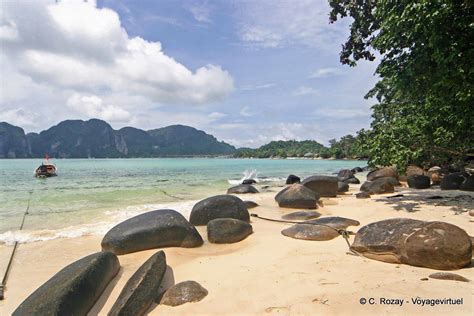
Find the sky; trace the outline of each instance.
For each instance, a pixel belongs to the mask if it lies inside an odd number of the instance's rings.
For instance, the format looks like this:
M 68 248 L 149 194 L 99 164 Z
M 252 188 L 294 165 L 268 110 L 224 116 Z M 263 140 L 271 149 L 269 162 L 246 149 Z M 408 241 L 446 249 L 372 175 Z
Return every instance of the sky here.
M 218 1 L 140 0 L 86 0 L 7 0 L 1 2 L 0 31 L 0 120 L 22 127 L 27 132 L 38 132 L 67 119 L 83 119 L 98 118 L 108 121 L 115 130 L 128 125 L 148 130 L 175 124 L 184 124 L 203 130 L 237 147 L 256 147 L 274 140 L 299 140 L 314 139 L 326 145 L 330 139 L 353 133 L 370 125 L 372 100 L 362 98 L 378 80 L 374 75 L 376 63 L 362 62 L 356 67 L 341 65 L 339 61 L 341 46 L 348 36 L 350 20 L 346 19 L 330 25 L 328 16 L 330 9 L 326 0 L 225 0 Z

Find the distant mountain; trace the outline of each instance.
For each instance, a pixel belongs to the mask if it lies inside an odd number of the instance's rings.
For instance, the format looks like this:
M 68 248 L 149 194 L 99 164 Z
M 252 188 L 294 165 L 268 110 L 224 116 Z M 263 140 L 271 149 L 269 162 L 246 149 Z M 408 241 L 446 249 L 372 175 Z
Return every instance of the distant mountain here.
M 234 153 L 236 148 L 224 142 L 219 142 L 215 137 L 204 132 L 188 126 L 177 125 L 146 131 L 131 127 L 126 127 L 115 131 L 107 122 L 96 119 L 86 121 L 78 120 L 66 120 L 42 132 L 25 134 L 23 129 L 4 122 L 0 124 L 0 158 L 10 158 L 43 157 L 46 152 L 50 157 L 63 158 L 85 158 L 152 157 L 175 156 L 205 156 L 230 155 Z
M 311 140 L 299 141 L 293 140 L 286 141 L 273 141 L 256 149 L 246 148 L 242 148 L 238 149 L 233 157 L 248 158 L 252 157 L 257 158 L 265 158 L 278 157 L 282 158 L 291 157 L 317 157 L 322 156 L 330 150 L 318 142 Z

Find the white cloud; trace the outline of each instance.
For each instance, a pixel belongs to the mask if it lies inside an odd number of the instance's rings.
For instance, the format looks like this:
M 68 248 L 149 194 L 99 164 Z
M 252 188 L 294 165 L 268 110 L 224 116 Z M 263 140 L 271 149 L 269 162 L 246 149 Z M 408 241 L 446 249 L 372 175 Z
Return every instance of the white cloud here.
M 297 96 L 313 95 L 317 95 L 320 93 L 315 88 L 307 86 L 301 86 L 294 90 L 292 95 Z
M 104 104 L 102 99 L 94 94 L 89 96 L 77 94 L 73 94 L 67 101 L 67 106 L 82 114 L 87 116 L 85 117 L 90 117 L 97 118 L 112 122 L 127 122 L 131 119 L 131 114 L 127 111 L 118 106 L 109 104 Z
M 325 49 L 331 48 L 340 49 L 340 45 L 347 36 L 347 22 L 343 21 L 337 24 L 329 24 L 329 16 L 330 8 L 327 0 L 300 0 L 296 1 L 280 0 L 269 0 L 255 1 L 250 0 L 238 2 L 239 8 L 237 16 L 240 22 L 238 32 L 240 39 L 245 43 L 256 47 L 271 48 L 278 48 L 296 44 Z
M 195 2 L 185 7 L 191 13 L 195 20 L 201 23 L 210 23 L 211 21 L 211 8 L 208 4 L 207 1 L 200 3 Z
M 239 111 L 241 112 L 239 112 L 241 116 L 248 117 L 254 116 L 256 114 L 249 106 L 245 106 Z
M 0 121 L 4 121 L 17 126 L 24 127 L 36 127 L 37 123 L 38 115 L 32 112 L 21 109 L 11 109 L 0 112 Z
M 275 83 L 264 83 L 266 84 L 248 85 L 244 85 L 239 89 L 246 91 L 251 91 L 256 90 L 267 89 L 275 86 L 277 84 Z
M 120 120 L 131 119 L 135 112 L 150 108 L 151 104 L 157 106 L 165 104 L 181 104 L 198 105 L 223 100 L 233 89 L 233 79 L 228 72 L 216 65 L 205 65 L 193 71 L 166 54 L 163 50 L 160 42 L 147 41 L 139 37 L 130 37 L 122 26 L 118 15 L 115 11 L 105 8 L 97 8 L 94 1 L 44 1 L 23 1 L 2 3 L 2 13 L 0 17 L 0 65 L 3 75 L 7 76 L 8 80 L 3 79 L 0 91 L 0 110 L 19 108 L 26 111 L 30 108 L 38 112 L 44 121 L 51 119 L 48 112 L 55 111 L 57 118 L 70 116 L 70 107 L 62 107 L 69 100 L 94 96 L 102 101 L 88 99 L 86 110 L 81 111 L 83 115 L 98 115 L 105 119 Z M 133 104 L 131 100 L 140 100 L 140 104 Z
M 210 113 L 208 117 L 213 120 L 218 120 L 227 116 L 227 114 L 219 112 L 214 112 Z
M 341 74 L 341 72 L 339 69 L 335 68 L 321 68 L 317 70 L 310 75 L 309 78 L 323 78 L 327 77 L 334 76 Z

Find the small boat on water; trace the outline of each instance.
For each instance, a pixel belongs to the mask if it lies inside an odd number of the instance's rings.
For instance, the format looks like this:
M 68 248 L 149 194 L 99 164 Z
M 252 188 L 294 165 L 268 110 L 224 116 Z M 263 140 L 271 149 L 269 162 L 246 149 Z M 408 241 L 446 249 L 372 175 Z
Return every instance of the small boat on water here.
M 47 154 L 45 157 L 45 162 L 42 163 L 35 171 L 35 176 L 41 178 L 45 178 L 55 176 L 57 176 L 57 168 L 54 164 L 49 162 L 49 158 Z

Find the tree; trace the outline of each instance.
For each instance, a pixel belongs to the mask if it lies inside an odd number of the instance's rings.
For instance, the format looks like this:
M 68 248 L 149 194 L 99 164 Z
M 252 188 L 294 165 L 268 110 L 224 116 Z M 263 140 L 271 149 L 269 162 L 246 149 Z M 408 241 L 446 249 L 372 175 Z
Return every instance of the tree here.
M 350 27 L 350 35 L 341 52 L 340 59 L 343 64 L 354 66 L 362 59 L 373 61 L 378 53 L 381 59 L 376 71 L 381 79 L 367 94 L 366 98 L 374 97 L 378 102 L 372 107 L 373 111 L 371 129 L 363 132 L 370 158 L 370 165 L 385 165 L 396 164 L 403 170 L 408 163 L 429 164 L 461 160 L 466 153 L 474 148 L 474 5 L 472 1 L 424 0 L 329 0 L 331 8 L 330 22 L 349 16 L 354 19 Z

